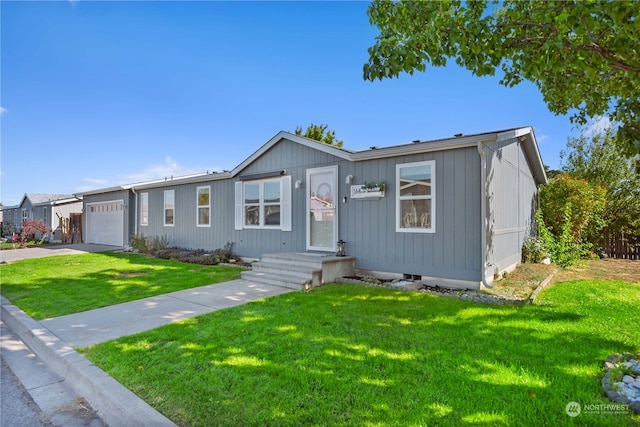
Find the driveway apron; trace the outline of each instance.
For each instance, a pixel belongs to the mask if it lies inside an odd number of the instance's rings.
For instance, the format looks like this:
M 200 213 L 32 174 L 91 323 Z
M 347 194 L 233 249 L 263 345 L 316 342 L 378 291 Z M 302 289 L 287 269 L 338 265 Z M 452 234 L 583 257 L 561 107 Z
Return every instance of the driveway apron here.
M 96 252 L 117 251 L 121 251 L 123 247 L 94 244 L 82 244 L 54 245 L 49 245 L 20 249 L 4 250 L 0 251 L 0 261 L 5 262 L 12 262 L 26 259 L 39 258 L 61 255 L 70 255 Z

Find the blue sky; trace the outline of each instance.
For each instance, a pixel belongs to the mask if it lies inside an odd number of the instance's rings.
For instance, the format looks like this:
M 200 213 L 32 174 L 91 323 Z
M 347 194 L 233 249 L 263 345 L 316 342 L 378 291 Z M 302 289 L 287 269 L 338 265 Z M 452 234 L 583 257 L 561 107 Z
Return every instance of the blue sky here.
M 362 68 L 378 30 L 367 22 L 367 2 L 22 2 L 1 1 L 1 202 L 5 205 L 18 204 L 25 192 L 67 194 L 168 176 L 234 168 L 280 130 L 294 131 L 296 127 L 327 123 L 347 149 L 356 150 L 438 138 L 524 126 L 534 126 L 544 163 L 553 168 L 559 167 L 559 152 L 576 132 L 568 118 L 550 113 L 536 87 L 526 82 L 512 89 L 498 85 L 499 78 L 478 78 L 453 65 L 391 80 L 371 82 L 362 79 Z

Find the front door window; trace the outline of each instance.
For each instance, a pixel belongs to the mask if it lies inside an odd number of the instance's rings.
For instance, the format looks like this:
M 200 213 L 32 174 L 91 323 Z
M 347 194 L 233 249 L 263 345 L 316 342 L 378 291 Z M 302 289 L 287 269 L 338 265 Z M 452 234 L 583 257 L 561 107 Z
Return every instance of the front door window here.
M 307 250 L 335 251 L 336 247 L 337 225 L 337 165 L 332 167 L 313 169 L 307 171 L 307 181 L 309 184 L 307 187 Z

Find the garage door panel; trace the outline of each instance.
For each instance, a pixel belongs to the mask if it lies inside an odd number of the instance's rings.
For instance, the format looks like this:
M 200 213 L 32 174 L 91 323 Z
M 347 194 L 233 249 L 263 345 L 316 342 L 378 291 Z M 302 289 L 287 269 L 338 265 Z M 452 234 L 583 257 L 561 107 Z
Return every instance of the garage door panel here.
M 87 242 L 91 243 L 119 246 L 123 246 L 124 222 L 123 201 L 113 201 L 88 205 L 87 220 Z

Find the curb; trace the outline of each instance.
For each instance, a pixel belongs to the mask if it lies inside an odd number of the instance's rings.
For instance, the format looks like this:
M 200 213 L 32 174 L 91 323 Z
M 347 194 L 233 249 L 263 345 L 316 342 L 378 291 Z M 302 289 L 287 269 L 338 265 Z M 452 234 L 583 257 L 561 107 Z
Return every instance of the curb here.
M 62 377 L 77 393 L 85 398 L 106 424 L 112 427 L 129 426 L 175 426 L 175 424 L 141 399 L 56 336 L 40 323 L 34 320 L 4 297 L 0 297 L 1 303 L 1 317 L 4 323 L 18 335 L 27 346 L 51 368 L 54 372 Z
M 558 272 L 558 270 L 557 269 L 552 271 L 550 275 L 541 282 L 528 299 L 528 304 L 533 304 L 535 301 L 539 293 L 540 292 L 548 286 L 553 278 Z

